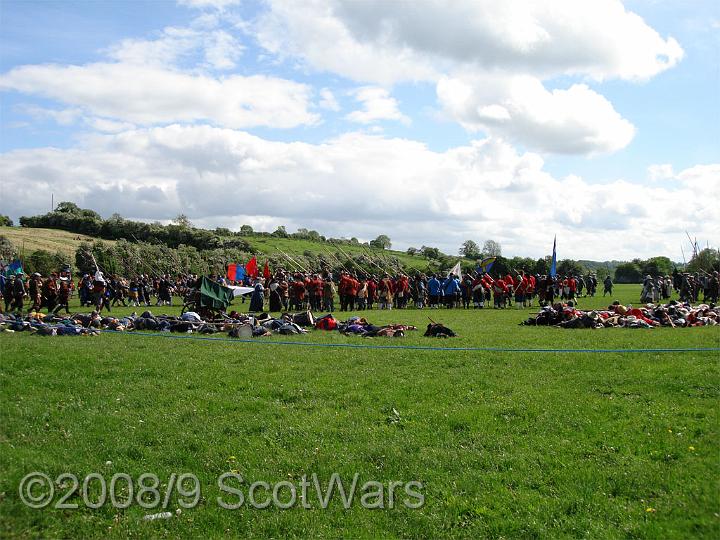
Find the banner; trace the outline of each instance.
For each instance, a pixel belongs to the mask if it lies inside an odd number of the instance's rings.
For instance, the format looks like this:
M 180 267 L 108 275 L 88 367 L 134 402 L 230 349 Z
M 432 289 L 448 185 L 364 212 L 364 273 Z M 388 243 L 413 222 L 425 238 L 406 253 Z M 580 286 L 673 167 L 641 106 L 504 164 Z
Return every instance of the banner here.
M 483 273 L 488 273 L 492 267 L 497 258 L 498 257 L 487 257 L 481 261 L 478 267 L 478 271 L 482 272 Z
M 265 265 L 263 271 L 263 277 L 266 279 L 270 279 L 271 275 L 271 273 L 269 267 L 269 263 L 266 259 Z
M 552 261 L 551 260 L 550 275 L 552 278 L 556 277 L 557 272 L 556 267 L 557 263 L 556 250 L 556 236 L 555 236 L 553 244 Z
M 228 279 L 234 281 L 242 281 L 246 274 L 245 268 L 240 264 L 232 263 L 228 265 L 227 276 Z
M 253 278 L 257 277 L 258 275 L 258 269 L 256 257 L 253 257 L 247 264 L 245 270 L 246 274 Z
M 451 277 L 449 276 L 453 274 L 459 278 L 461 275 L 461 268 L 460 261 L 458 261 L 454 267 L 449 271 L 447 277 Z
M 15 260 L 6 267 L 5 272 L 5 276 L 11 276 L 24 273 L 23 271 L 21 262 L 19 260 Z

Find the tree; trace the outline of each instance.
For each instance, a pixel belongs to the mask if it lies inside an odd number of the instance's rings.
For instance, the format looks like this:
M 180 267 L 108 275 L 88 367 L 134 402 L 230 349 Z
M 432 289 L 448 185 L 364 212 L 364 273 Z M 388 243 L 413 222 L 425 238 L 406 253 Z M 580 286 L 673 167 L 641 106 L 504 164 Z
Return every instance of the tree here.
M 419 251 L 417 248 L 413 247 L 409 247 L 406 251 L 407 254 L 411 256 L 415 256 Z
M 693 256 L 693 257 L 686 267 L 689 272 L 695 272 L 702 271 L 707 272 L 716 271 L 720 271 L 720 250 L 711 248 L 705 248 Z
M 583 273 L 583 269 L 576 261 L 569 259 L 563 259 L 558 263 L 557 268 L 557 274 L 567 276 L 572 275 L 579 275 Z
M 288 234 L 285 226 L 281 225 L 282 226 L 278 226 L 276 230 L 272 233 L 272 236 L 277 237 L 287 238 Z
M 240 227 L 240 234 L 245 236 L 246 235 L 250 235 L 254 233 L 253 228 L 249 225 L 245 224 Z
M 461 246 L 459 250 L 459 254 L 464 257 L 472 259 L 476 259 L 480 257 L 481 253 L 480 249 L 477 243 L 472 240 L 466 240 Z
M 673 267 L 672 261 L 668 258 L 663 256 L 655 257 L 645 260 L 641 269 L 642 275 L 650 275 L 654 277 L 662 275 L 668 275 L 672 273 Z
M 614 281 L 617 283 L 641 283 L 643 275 L 637 259 L 636 261 L 619 264 L 615 271 L 615 277 Z
M 501 244 L 493 240 L 485 240 L 482 251 L 482 256 L 484 257 L 501 256 Z
M 13 222 L 10 218 L 9 216 L 4 215 L 0 215 L 0 226 L 6 226 L 11 227 L 13 226 Z
M 548 275 L 551 263 L 551 256 L 545 256 L 547 257 L 537 259 L 534 265 L 532 270 L 534 274 L 543 275 Z
M 425 258 L 432 259 L 440 259 L 441 254 L 438 248 L 434 247 L 422 246 L 420 251 Z
M 80 214 L 81 210 L 76 204 L 68 201 L 64 201 L 57 204 L 54 210 L 56 212 L 63 213 L 76 214 Z
M 179 226 L 188 228 L 192 227 L 192 224 L 190 220 L 186 214 L 180 213 L 172 222 Z
M 69 259 L 63 254 L 58 252 L 53 254 L 45 250 L 36 250 L 29 255 L 25 260 L 25 270 L 29 273 L 38 272 L 44 276 L 48 276 L 50 273 L 58 271 L 69 264 Z
M 388 236 L 383 234 L 384 235 L 379 235 L 376 239 L 371 241 L 370 244 L 373 247 L 384 249 L 389 249 L 391 246 L 391 240 Z

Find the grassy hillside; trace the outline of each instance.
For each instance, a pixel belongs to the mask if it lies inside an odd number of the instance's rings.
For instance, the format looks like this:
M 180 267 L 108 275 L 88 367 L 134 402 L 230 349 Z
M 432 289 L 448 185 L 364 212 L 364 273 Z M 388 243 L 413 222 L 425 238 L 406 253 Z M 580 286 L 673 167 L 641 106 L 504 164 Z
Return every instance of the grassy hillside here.
M 352 256 L 366 255 L 370 254 L 374 261 L 379 261 L 378 265 L 392 269 L 392 264 L 388 261 L 392 257 L 397 258 L 405 266 L 425 270 L 429 261 L 421 256 L 411 256 L 404 252 L 391 250 L 384 250 L 357 245 L 345 244 L 338 246 L 330 243 L 290 238 L 282 238 L 259 236 L 249 236 L 245 238 L 250 245 L 261 254 L 275 254 L 280 250 L 290 256 L 301 255 L 308 251 L 314 254 L 321 254 L 332 259 L 333 256 L 349 266 L 347 258 L 343 253 Z
M 52 253 L 60 252 L 69 256 L 71 260 L 74 260 L 75 253 L 81 242 L 95 240 L 94 238 L 80 234 L 60 230 L 39 228 L 5 227 L 0 227 L 0 235 L 7 237 L 20 252 L 24 249 L 26 255 L 31 253 L 36 250 L 45 250 Z M 113 241 L 102 240 L 112 245 Z
M 339 247 L 333 244 L 302 239 L 261 236 L 248 236 L 244 238 L 259 254 L 279 254 L 279 250 L 292 257 L 302 255 L 307 252 L 317 255 L 321 254 L 333 261 L 333 256 L 349 267 L 351 266 L 343 252 L 351 256 L 371 254 L 373 260 L 378 262 L 379 266 L 392 270 L 391 257 L 396 257 L 404 266 L 423 270 L 427 268 L 429 261 L 421 256 L 411 256 L 402 251 L 383 250 L 356 245 L 344 244 Z M 77 249 L 81 242 L 97 240 L 94 237 L 55 229 L 12 227 L 0 227 L 0 235 L 6 236 L 19 251 L 24 249 L 26 255 L 42 248 L 52 253 L 59 252 L 66 254 L 73 260 Z M 111 244 L 115 241 L 101 240 Z

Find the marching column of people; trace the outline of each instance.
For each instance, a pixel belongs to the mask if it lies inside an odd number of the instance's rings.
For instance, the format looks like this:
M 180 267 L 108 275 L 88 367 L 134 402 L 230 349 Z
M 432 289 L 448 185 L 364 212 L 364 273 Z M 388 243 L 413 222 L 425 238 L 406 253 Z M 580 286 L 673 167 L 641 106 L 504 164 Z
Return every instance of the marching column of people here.
M 263 311 L 267 305 L 269 311 L 305 310 L 333 312 L 338 307 L 340 311 L 379 309 L 387 310 L 412 308 L 419 309 L 485 309 L 526 308 L 532 306 L 535 301 L 541 306 L 552 305 L 556 300 L 577 302 L 579 297 L 595 296 L 598 282 L 594 274 L 583 276 L 547 276 L 518 271 L 495 277 L 483 272 L 443 275 L 418 273 L 411 277 L 402 272 L 393 276 L 388 273 L 374 275 L 342 271 L 336 278 L 328 268 L 318 272 L 288 272 L 280 269 L 268 278 L 246 278 L 244 284 L 255 288 L 250 301 L 251 311 Z M 195 274 L 149 276 L 140 274 L 127 278 L 116 275 L 107 276 L 98 270 L 93 274 L 83 274 L 75 284 L 67 270 L 43 278 L 40 274 L 7 276 L 0 275 L 0 309 L 7 311 L 38 311 L 43 308 L 56 314 L 62 310 L 69 314 L 69 302 L 74 293 L 78 295 L 81 306 L 93 306 L 98 313 L 116 306 L 173 306 L 173 296 L 185 297 L 198 287 L 199 277 Z M 645 276 L 640 299 L 641 303 L 654 303 L 669 299 L 673 290 L 677 291 L 682 302 L 697 302 L 701 293 L 705 303 L 717 303 L 719 272 L 708 274 L 676 273 L 671 276 Z M 603 296 L 612 295 L 613 283 L 609 276 L 603 280 Z M 222 275 L 210 278 L 224 284 L 229 283 Z M 334 303 L 339 297 L 339 306 Z

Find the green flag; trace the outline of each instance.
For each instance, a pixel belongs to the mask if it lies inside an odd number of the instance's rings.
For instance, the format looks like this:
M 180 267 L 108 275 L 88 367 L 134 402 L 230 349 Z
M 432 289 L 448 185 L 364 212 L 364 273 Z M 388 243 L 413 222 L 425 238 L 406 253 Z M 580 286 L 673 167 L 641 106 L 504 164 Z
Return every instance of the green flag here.
M 232 290 L 208 279 L 207 277 L 203 276 L 200 291 L 200 305 L 203 307 L 208 307 L 216 309 L 225 309 L 230 303 L 234 296 Z

